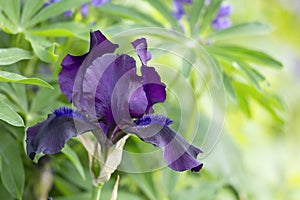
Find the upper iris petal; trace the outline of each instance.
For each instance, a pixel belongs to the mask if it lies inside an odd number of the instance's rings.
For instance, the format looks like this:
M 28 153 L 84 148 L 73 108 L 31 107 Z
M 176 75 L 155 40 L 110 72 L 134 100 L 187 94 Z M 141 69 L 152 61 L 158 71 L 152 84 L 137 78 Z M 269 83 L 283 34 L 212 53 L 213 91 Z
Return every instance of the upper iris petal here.
M 90 48 L 89 52 L 81 56 L 73 56 L 69 54 L 63 59 L 62 64 L 62 69 L 58 77 L 61 90 L 67 98 L 69 102 L 73 101 L 75 105 L 79 108 L 81 107 L 80 104 L 82 96 L 82 83 L 85 72 L 88 67 L 96 58 L 101 56 L 105 54 L 114 52 L 118 45 L 111 43 L 100 31 L 90 32 Z
M 88 68 L 85 75 L 83 83 L 83 91 L 84 97 L 88 103 L 86 111 L 93 118 L 95 117 L 103 121 L 113 127 L 116 123 L 116 118 L 122 118 L 126 114 L 129 119 L 132 117 L 141 117 L 144 113 L 147 107 L 147 99 L 144 91 L 140 89 L 142 86 L 142 78 L 136 75 L 136 64 L 133 58 L 125 54 L 119 55 L 107 54 L 95 60 Z M 118 106 L 114 111 L 114 106 Z

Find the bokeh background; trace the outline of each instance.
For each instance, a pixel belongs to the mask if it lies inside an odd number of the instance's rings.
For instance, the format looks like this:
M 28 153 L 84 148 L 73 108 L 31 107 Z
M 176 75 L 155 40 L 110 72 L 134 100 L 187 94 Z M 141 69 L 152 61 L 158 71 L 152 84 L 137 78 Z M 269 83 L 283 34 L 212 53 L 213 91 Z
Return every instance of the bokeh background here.
M 117 176 L 120 176 L 118 199 L 181 200 L 187 198 L 191 200 L 231 200 L 235 199 L 248 200 L 296 200 L 300 199 L 300 81 L 300 2 L 296 0 L 251 0 L 227 0 L 233 7 L 231 18 L 233 24 L 255 21 L 264 22 L 272 26 L 272 31 L 267 34 L 260 34 L 250 37 L 228 37 L 225 42 L 243 45 L 266 52 L 283 63 L 283 69 L 259 68 L 259 70 L 267 79 L 261 83 L 263 91 L 274 96 L 280 104 L 276 114 L 271 114 L 255 100 L 249 99 L 248 103 L 251 114 L 246 114 L 228 92 L 215 94 L 212 88 L 205 88 L 209 78 L 205 75 L 210 72 L 192 70 L 190 78 L 186 78 L 181 72 L 181 56 L 173 53 L 165 43 L 160 48 L 169 51 L 162 51 L 156 46 L 157 38 L 149 36 L 150 48 L 153 58 L 151 64 L 156 65 L 168 87 L 168 99 L 166 103 L 156 107 L 157 112 L 166 114 L 174 120 L 173 128 L 177 130 L 189 141 L 207 151 L 199 159 L 205 164 L 200 173 L 185 172 L 181 173 L 170 171 L 159 158 L 161 152 L 150 145 L 145 144 L 133 136 L 128 139 L 124 149 L 128 154 L 146 155 L 150 152 L 155 152 L 154 157 L 133 157 L 124 160 L 109 182 L 105 184 L 102 190 L 102 199 L 109 199 Z M 67 142 L 72 152 L 56 154 L 45 159 L 40 165 L 32 164 L 26 156 L 23 142 L 25 129 L 0 124 L 2 134 L 9 132 L 20 140 L 19 144 L 25 176 L 23 199 L 32 199 L 45 193 L 57 200 L 90 199 L 92 182 L 89 170 L 87 152 L 77 138 Z M 58 59 L 50 63 L 40 61 L 36 58 L 26 63 L 28 67 L 20 72 L 25 75 L 35 75 L 51 83 L 55 89 L 49 93 L 48 89 L 27 87 L 27 96 L 31 105 L 30 112 L 21 114 L 28 126 L 45 119 L 47 113 L 59 106 L 68 105 L 57 84 L 57 75 L 60 70 L 60 63 L 66 52 L 79 55 L 88 49 L 86 30 L 82 34 L 76 30 L 77 37 L 66 40 L 65 38 L 51 39 L 51 42 L 58 42 L 60 46 L 57 51 Z M 135 28 L 146 23 L 139 22 L 140 18 L 129 17 L 131 13 L 115 13 L 106 6 L 91 7 L 88 15 L 83 18 L 78 9 L 70 19 L 63 16 L 48 21 L 62 21 L 73 20 L 93 29 L 100 29 L 117 43 L 129 43 L 117 35 L 120 31 L 129 27 Z M 132 8 L 151 16 L 161 22 L 167 23 L 161 14 L 145 1 L 113 0 L 112 3 Z M 13 46 L 12 41 L 24 41 L 24 35 L 9 36 L 1 30 L 0 35 L 1 47 Z M 15 199 L 2 183 L 0 181 L 0 199 Z M 215 135 L 208 134 L 209 127 L 215 127 L 217 131 Z M 220 112 L 211 114 L 211 109 L 216 107 Z M 209 63 L 203 60 L 199 63 L 209 67 Z M 128 40 L 133 41 L 135 35 L 129 35 Z M 149 171 L 149 163 L 156 163 Z M 171 10 L 172 1 L 166 1 Z M 11 66 L 12 71 L 19 68 L 19 66 Z M 0 70 L 7 70 L 6 66 L 0 66 Z M 120 26 L 112 28 L 112 24 Z M 142 31 L 138 36 L 144 36 Z M 157 40 L 163 41 L 163 36 Z M 215 105 L 215 101 L 222 105 Z M 135 52 L 129 52 L 132 56 Z M 205 137 L 209 142 L 205 143 Z M 173 71 L 168 73 L 168 69 Z

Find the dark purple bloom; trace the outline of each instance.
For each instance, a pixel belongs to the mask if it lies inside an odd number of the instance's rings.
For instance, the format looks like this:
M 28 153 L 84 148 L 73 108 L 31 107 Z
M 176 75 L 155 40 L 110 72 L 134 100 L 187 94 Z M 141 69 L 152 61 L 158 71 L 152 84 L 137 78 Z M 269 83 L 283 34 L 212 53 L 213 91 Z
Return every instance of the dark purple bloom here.
M 198 171 L 202 168 L 202 164 L 196 158 L 201 150 L 188 143 L 169 126 L 172 121 L 165 117 L 158 115 L 154 115 L 153 104 L 165 102 L 166 97 L 165 84 L 161 82 L 160 76 L 153 67 L 148 66 L 147 62 L 151 59 L 151 55 L 147 48 L 147 43 L 145 38 L 135 40 L 132 44 L 141 61 L 141 77 L 136 74 L 136 61 L 128 55 L 124 54 L 112 54 L 118 45 L 112 43 L 99 31 L 91 32 L 91 39 L 89 52 L 81 56 L 75 56 L 67 55 L 62 62 L 62 70 L 59 75 L 59 83 L 62 91 L 70 102 L 73 101 L 74 105 L 82 112 L 77 111 L 67 115 L 67 122 L 71 124 L 69 129 L 67 125 L 60 126 L 61 132 L 59 136 L 60 145 L 56 146 L 52 143 L 49 143 L 49 151 L 47 145 L 42 138 L 57 137 L 58 127 L 52 127 L 52 120 L 57 121 L 61 118 L 61 114 L 53 113 L 47 120 L 32 127 L 27 130 L 27 139 L 29 155 L 33 152 L 54 153 L 60 150 L 65 142 L 71 137 L 76 136 L 88 130 L 101 129 L 112 145 L 125 135 L 129 133 L 135 134 L 143 140 L 163 149 L 164 159 L 169 167 L 177 171 L 182 171 L 190 169 L 193 171 Z M 79 127 L 79 131 L 75 132 L 72 127 L 72 115 L 75 120 L 79 121 L 83 128 Z M 83 116 L 88 115 L 88 120 Z M 63 125 L 66 122 L 61 119 Z M 77 113 L 76 116 L 72 114 Z
M 190 0 L 173 0 L 173 12 L 172 12 L 174 17 L 176 20 L 180 20 L 185 13 L 184 8 L 184 4 L 190 4 L 193 2 Z

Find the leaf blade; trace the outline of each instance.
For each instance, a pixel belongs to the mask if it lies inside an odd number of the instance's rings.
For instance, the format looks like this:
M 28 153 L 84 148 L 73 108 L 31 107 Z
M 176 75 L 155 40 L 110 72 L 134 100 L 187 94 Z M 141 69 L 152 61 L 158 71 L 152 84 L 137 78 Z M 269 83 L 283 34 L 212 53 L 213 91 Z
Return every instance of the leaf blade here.
M 36 85 L 52 89 L 54 88 L 48 83 L 38 78 L 28 78 L 24 76 L 14 73 L 4 71 L 0 71 L 0 81 L 5 82 L 20 83 L 27 84 Z
M 36 24 L 46 20 L 52 17 L 54 17 L 63 13 L 63 12 L 80 6 L 84 3 L 86 3 L 90 1 L 88 0 L 65 0 L 63 1 L 57 2 L 50 5 L 43 9 L 34 16 L 31 20 L 24 23 L 24 27 L 27 28 L 35 25 Z
M 21 116 L 17 113 L 7 104 L 1 101 L 0 102 L 0 119 L 14 126 L 23 127 L 25 126 L 24 122 Z
M 21 157 L 19 153 L 19 146 L 11 136 L 1 131 L 0 133 L 1 135 L 1 139 L 2 143 L 0 146 L 1 168 L 1 177 L 3 184 L 9 193 L 14 197 L 18 199 L 22 199 L 23 190 L 25 182 L 25 175 L 24 168 Z
M 0 49 L 0 65 L 9 65 L 17 62 L 21 60 L 30 59 L 34 56 L 33 55 L 32 52 L 23 49 L 17 48 L 4 48 Z

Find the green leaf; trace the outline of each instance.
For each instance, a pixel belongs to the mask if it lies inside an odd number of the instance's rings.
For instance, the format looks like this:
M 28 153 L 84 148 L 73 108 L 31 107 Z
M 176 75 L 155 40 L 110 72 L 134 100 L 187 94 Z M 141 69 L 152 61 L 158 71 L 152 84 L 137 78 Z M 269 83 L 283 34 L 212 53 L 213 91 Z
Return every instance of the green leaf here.
M 188 49 L 184 55 L 184 57 L 182 59 L 182 75 L 183 73 L 184 77 L 188 77 L 190 74 L 191 69 L 193 64 L 194 64 L 196 57 L 195 53 L 192 49 Z
M 21 75 L 9 72 L 4 71 L 0 71 L 0 83 L 1 81 L 4 82 L 21 83 L 26 84 L 36 85 L 52 89 L 54 88 L 51 85 L 44 81 L 38 78 L 28 78 Z
M 54 87 L 54 89 L 50 91 L 48 89 L 44 88 L 39 88 L 38 92 L 36 94 L 31 103 L 30 110 L 31 113 L 41 112 L 42 111 L 47 113 L 52 108 L 52 102 L 55 102 L 56 100 L 61 94 L 59 87 L 56 83 L 53 87 Z M 51 103 L 49 103 L 50 101 Z
M 245 62 L 240 61 L 237 63 L 247 76 L 249 79 L 255 86 L 258 90 L 261 90 L 261 88 L 259 84 L 259 81 L 263 80 L 260 78 L 263 77 L 262 75 L 258 76 L 259 72 L 255 71 L 250 65 Z
M 15 198 L 20 199 L 22 199 L 23 190 L 25 181 L 25 174 L 23 165 L 21 157 L 19 152 L 19 148 L 18 144 L 10 135 L 5 132 L 2 131 L 0 132 L 1 136 L 0 154 L 1 160 L 1 170 L 0 168 L 2 182 L 5 187 L 10 194 Z
M 7 104 L 1 101 L 0 104 L 0 119 L 14 126 L 25 126 L 22 118 Z
M 7 190 L 4 186 L 2 182 L 0 180 L 0 199 L 10 200 L 14 200 L 14 199 Z M 2 168 L 1 165 L 1 156 L 0 159 L 0 169 Z
M 15 25 L 8 19 L 7 18 L 4 14 L 4 13 L 0 11 L 0 28 L 4 30 L 2 31 L 4 31 L 10 34 L 16 34 L 18 31 L 16 25 Z
M 17 62 L 21 60 L 30 59 L 34 56 L 33 55 L 32 52 L 23 49 L 17 48 L 4 48 L 0 49 L 0 65 L 9 65 Z
M 4 0 L 0 0 L 0 7 L 2 10 L 14 25 L 18 25 L 19 24 L 20 10 L 20 0 L 8 0 L 10 1 Z M 1 13 L 1 9 L 0 11 Z
M 158 194 L 155 188 L 152 176 L 152 173 L 146 173 L 142 174 L 129 174 L 129 176 L 136 184 L 144 193 L 148 198 L 148 199 L 153 200 L 159 199 L 158 197 L 157 199 L 157 194 Z
M 202 22 L 200 24 L 200 32 L 202 33 L 209 27 L 210 27 L 211 22 L 216 15 L 221 4 L 223 0 L 212 0 L 208 5 L 204 13 Z
M 65 144 L 64 148 L 62 149 L 62 153 L 66 155 L 69 160 L 70 160 L 77 170 L 82 178 L 85 179 L 85 175 L 83 167 L 81 164 L 81 163 L 77 155 L 69 146 L 70 145 Z
M 236 101 L 237 97 L 236 98 L 236 93 L 233 86 L 231 82 L 232 82 L 231 78 L 227 75 L 224 72 L 223 74 L 223 81 L 226 91 L 228 91 L 230 96 L 230 98 L 231 96 L 233 100 Z
M 37 11 L 43 7 L 43 4 L 47 1 L 45 0 L 26 0 L 25 3 L 24 7 L 22 11 L 21 24 L 22 24 L 27 21 L 28 21 L 35 15 Z
M 276 109 L 282 110 L 283 108 L 282 104 L 273 96 L 266 95 L 265 93 L 262 93 L 255 89 L 255 88 L 240 82 L 234 82 L 234 84 L 233 84 L 236 91 L 239 91 L 236 93 L 241 93 L 247 100 L 247 97 L 250 98 L 250 97 L 258 102 L 263 108 L 267 110 L 269 114 L 273 117 L 273 119 L 277 121 L 277 123 L 283 124 L 283 119 L 277 114 Z M 249 101 L 245 102 L 247 103 Z
M 21 110 L 25 112 L 23 113 L 27 113 L 28 111 L 28 101 L 26 91 L 25 85 L 21 84 L 12 84 L 12 88 L 13 88 L 15 95 L 16 93 L 18 97 L 18 101 L 17 104 L 23 109 Z
M 59 44 L 55 43 L 52 43 L 43 37 L 34 35 L 27 32 L 24 34 L 26 35 L 26 39 L 30 42 L 33 49 L 36 54 L 41 60 L 45 62 L 52 63 L 57 60 L 58 55 L 55 55 L 55 47 Z
M 196 33 L 198 32 L 198 28 L 199 28 L 197 23 L 199 19 L 204 3 L 204 0 L 194 0 L 192 6 L 193 6 L 191 11 L 190 14 L 189 20 L 190 30 L 191 33 Z
M 266 34 L 270 32 L 273 28 L 269 25 L 264 23 L 258 22 L 250 22 L 248 23 L 238 24 L 223 30 L 216 31 L 205 37 L 207 38 L 205 39 L 212 40 L 231 39 L 238 36 L 249 36 Z
M 102 4 L 98 9 L 102 12 L 106 12 L 111 14 L 115 16 L 118 16 L 122 18 L 126 18 L 132 20 L 148 24 L 160 27 L 164 27 L 163 26 L 160 22 L 155 20 L 152 16 L 146 14 L 134 8 L 120 5 L 112 4 Z
M 57 22 L 59 23 L 55 23 L 31 29 L 30 28 L 30 33 L 35 35 L 51 37 L 77 37 L 84 40 L 88 41 L 89 39 L 89 26 L 86 25 L 81 23 L 75 22 Z
M 174 29 L 180 32 L 182 31 L 179 25 L 171 13 L 169 8 L 165 5 L 165 1 L 155 0 L 145 0 L 154 7 L 171 25 Z
M 0 100 L 3 101 L 7 104 L 14 110 L 19 113 L 24 113 L 26 112 L 22 106 L 23 105 L 19 105 L 19 99 L 18 94 L 15 93 L 15 89 L 13 87 L 11 83 L 0 82 L 0 91 L 4 93 L 2 94 L 5 94 L 5 98 Z
M 39 12 L 32 18 L 31 17 L 28 21 L 24 22 L 24 28 L 27 28 L 33 26 L 38 23 L 42 22 L 52 17 L 54 17 L 61 14 L 65 11 L 70 10 L 74 8 L 80 7 L 83 3 L 86 3 L 90 1 L 91 0 L 62 0 L 64 1 L 57 2 L 50 5 L 45 8 L 44 8 Z
M 273 58 L 269 55 L 263 52 L 242 47 L 226 45 L 215 45 L 213 46 L 206 47 L 206 48 L 210 53 L 234 60 L 236 59 L 245 61 L 246 62 L 252 62 L 257 64 L 261 64 L 267 66 L 277 68 L 282 68 L 283 64 Z

